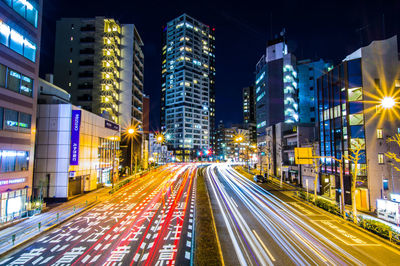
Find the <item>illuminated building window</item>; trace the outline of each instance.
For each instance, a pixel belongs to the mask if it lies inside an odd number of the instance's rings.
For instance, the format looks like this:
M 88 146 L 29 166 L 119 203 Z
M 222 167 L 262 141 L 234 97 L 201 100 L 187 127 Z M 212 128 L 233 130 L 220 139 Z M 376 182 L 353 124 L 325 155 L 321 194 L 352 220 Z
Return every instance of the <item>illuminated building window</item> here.
M 383 130 L 381 129 L 377 129 L 377 137 L 378 139 L 382 139 L 383 137 Z
M 31 24 L 35 27 L 37 27 L 38 17 L 38 10 L 33 6 L 32 1 L 28 0 L 3 0 L 3 1 L 16 11 L 16 12 L 24 18 Z
M 378 164 L 384 164 L 384 154 L 383 153 L 379 153 L 378 156 Z
M 22 35 L 18 32 L 16 31 L 6 24 L 0 21 L 0 43 L 6 46 L 28 59 L 34 62 L 35 62 L 36 56 L 36 45 L 27 39 Z

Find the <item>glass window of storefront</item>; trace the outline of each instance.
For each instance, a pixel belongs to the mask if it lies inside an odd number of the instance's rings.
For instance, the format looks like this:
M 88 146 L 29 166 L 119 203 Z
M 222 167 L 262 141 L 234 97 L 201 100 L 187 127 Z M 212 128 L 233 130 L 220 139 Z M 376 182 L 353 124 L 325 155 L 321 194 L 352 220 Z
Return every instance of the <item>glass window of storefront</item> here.
M 24 171 L 28 170 L 29 166 L 29 152 L 25 151 L 5 150 L 0 150 L 0 172 L 9 172 Z
M 99 162 L 100 166 L 98 172 L 98 182 L 100 183 L 107 184 L 111 184 L 111 169 L 113 168 L 113 159 L 115 159 L 115 152 L 120 149 L 119 148 L 119 142 L 103 138 L 99 138 L 99 143 L 98 154 Z M 117 166 L 115 165 L 114 165 L 115 168 Z
M 13 110 L 7 109 L 5 109 L 4 112 L 4 121 L 5 121 L 4 125 L 4 129 L 12 131 L 18 131 L 18 112 Z
M 1 64 L 0 65 L 0 87 L 6 88 L 13 91 L 27 96 L 32 97 L 33 89 L 33 79 L 29 77 L 25 76 L 20 73 L 9 68 Z
M 12 220 L 17 216 L 21 214 L 21 212 L 25 211 L 25 204 L 27 201 L 27 189 L 21 189 L 15 191 L 5 192 L 1 193 L 0 211 L 1 219 L 0 217 L 1 222 L 5 222 L 11 220 Z
M 2 108 L 0 108 L 0 129 L 2 129 L 10 131 L 18 131 L 24 133 L 30 133 L 31 125 L 31 115 L 26 113 L 18 112 L 13 110 Z

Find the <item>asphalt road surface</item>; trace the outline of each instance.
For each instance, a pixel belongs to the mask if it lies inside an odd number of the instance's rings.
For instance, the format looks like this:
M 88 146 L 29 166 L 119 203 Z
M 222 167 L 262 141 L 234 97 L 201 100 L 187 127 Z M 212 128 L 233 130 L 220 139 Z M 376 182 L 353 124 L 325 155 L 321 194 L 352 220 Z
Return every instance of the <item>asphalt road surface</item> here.
M 81 215 L 76 216 L 61 226 L 42 236 L 20 250 L 1 259 L 0 265 L 189 265 L 193 258 L 194 204 L 194 187 L 197 165 L 173 165 L 156 170 L 118 191 L 114 196 Z
M 282 191 L 278 185 L 269 184 L 260 186 L 242 176 L 227 164 L 217 164 L 207 167 L 207 185 L 209 189 L 214 214 L 224 260 L 226 265 L 398 265 L 400 260 L 400 250 L 388 245 L 382 241 L 347 224 L 343 221 L 295 199 Z

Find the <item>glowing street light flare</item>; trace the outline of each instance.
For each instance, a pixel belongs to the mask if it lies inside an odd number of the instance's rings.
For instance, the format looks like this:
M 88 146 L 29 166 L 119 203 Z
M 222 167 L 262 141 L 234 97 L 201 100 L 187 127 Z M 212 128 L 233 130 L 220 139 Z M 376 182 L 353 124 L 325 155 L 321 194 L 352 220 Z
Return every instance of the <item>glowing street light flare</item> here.
M 389 97 L 384 97 L 381 101 L 381 106 L 386 109 L 390 109 L 394 107 L 396 103 L 394 99 L 395 98 Z
M 135 129 L 131 128 L 130 127 L 127 131 L 127 133 L 131 135 L 135 133 Z

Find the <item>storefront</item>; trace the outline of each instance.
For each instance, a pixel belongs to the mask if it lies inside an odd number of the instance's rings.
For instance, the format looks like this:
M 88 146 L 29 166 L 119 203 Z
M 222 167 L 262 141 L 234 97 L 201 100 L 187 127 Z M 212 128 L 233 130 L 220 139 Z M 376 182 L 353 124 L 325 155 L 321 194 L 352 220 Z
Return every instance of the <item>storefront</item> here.
M 378 218 L 380 218 L 389 222 L 399 225 L 400 223 L 400 194 L 391 194 L 390 196 L 390 200 L 382 199 L 378 199 L 377 202 L 377 212 Z
M 1 216 L 1 223 L 15 219 L 17 217 L 21 217 L 21 216 L 25 210 L 26 212 L 26 206 L 28 201 L 27 196 L 27 189 L 17 189 L 19 190 L 11 191 L 7 191 L 0 194 L 1 196 L 0 210 Z M 24 181 L 21 182 L 25 182 L 25 178 L 22 178 Z M 17 181 L 16 179 L 13 180 Z
M 120 126 L 104 118 L 69 104 L 39 104 L 38 120 L 40 124 L 49 125 L 38 130 L 38 141 L 37 146 L 35 175 L 34 179 L 35 183 L 35 190 L 37 191 L 42 187 L 46 190 L 43 194 L 46 201 L 64 201 L 83 193 L 91 191 L 103 186 L 112 186 L 112 177 L 117 178 L 119 161 L 118 155 L 120 135 Z M 48 138 L 49 134 L 55 135 L 56 143 Z

